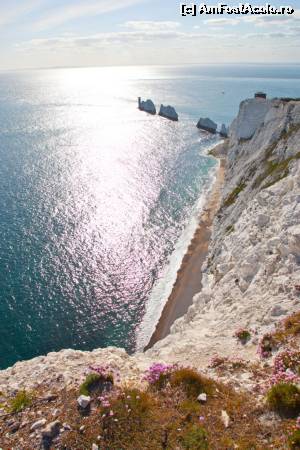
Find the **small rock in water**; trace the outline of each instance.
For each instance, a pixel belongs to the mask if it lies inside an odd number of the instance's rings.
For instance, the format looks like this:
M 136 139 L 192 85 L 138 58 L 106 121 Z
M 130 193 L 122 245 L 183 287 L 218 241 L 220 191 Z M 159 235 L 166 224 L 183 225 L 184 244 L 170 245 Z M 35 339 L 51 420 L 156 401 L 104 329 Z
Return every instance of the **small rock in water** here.
M 30 431 L 34 431 L 39 428 L 43 427 L 46 423 L 46 419 L 41 419 L 33 423 L 30 429 Z
M 207 401 L 207 394 L 205 393 L 203 393 L 199 395 L 197 399 L 198 401 L 202 403 L 206 403 Z
M 99 450 L 99 449 L 98 445 L 97 445 L 93 443 L 92 446 L 92 450 Z
M 60 421 L 57 420 L 53 422 L 48 424 L 42 431 L 42 435 L 44 438 L 48 438 L 52 439 L 56 437 L 59 433 L 61 424 Z
M 79 432 L 82 433 L 83 433 L 85 429 L 85 427 L 83 424 L 81 427 L 80 425 Z
M 83 409 L 87 408 L 90 405 L 91 401 L 91 397 L 89 396 L 81 395 L 77 400 L 78 405 Z
M 68 431 L 72 430 L 71 429 L 71 426 L 69 424 L 65 423 L 64 422 L 63 427 L 64 429 Z
M 230 418 L 228 414 L 224 409 L 221 414 L 222 421 L 224 424 L 225 428 L 228 428 L 230 424 Z

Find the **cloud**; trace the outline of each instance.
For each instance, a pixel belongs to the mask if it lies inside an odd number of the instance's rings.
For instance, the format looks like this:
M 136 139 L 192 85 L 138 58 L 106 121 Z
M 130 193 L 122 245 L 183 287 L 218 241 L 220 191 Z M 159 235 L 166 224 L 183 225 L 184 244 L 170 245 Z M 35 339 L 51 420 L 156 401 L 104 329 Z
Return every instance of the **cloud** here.
M 78 1 L 74 3 L 55 8 L 56 9 L 51 10 L 32 25 L 33 29 L 37 31 L 41 31 L 57 27 L 71 21 L 84 17 L 99 15 L 128 7 L 145 1 L 147 0 L 90 0 L 88 1 Z
M 145 31 L 154 31 L 169 30 L 173 30 L 177 29 L 182 25 L 178 22 L 170 21 L 128 21 L 121 25 L 122 27 L 127 28 L 132 30 Z
M 237 25 L 240 21 L 240 19 L 238 18 L 216 18 L 214 19 L 209 19 L 204 21 L 204 23 L 208 25 L 219 26 L 224 27 L 222 26 L 231 25 Z
M 264 38 L 271 39 L 282 39 L 291 38 L 295 36 L 295 35 L 292 34 L 287 32 L 288 33 L 280 32 L 273 32 L 269 33 L 251 33 L 246 35 L 245 38 L 248 39 L 266 39 Z
M 74 48 L 74 49 L 87 48 L 101 48 L 106 46 L 108 49 L 110 45 L 128 45 L 132 44 L 135 46 L 142 44 L 153 43 L 160 41 L 166 42 L 167 40 L 172 42 L 187 42 L 207 39 L 212 40 L 216 39 L 216 36 L 212 34 L 180 32 L 171 27 L 169 29 L 138 30 L 130 31 L 108 32 L 84 36 L 62 35 L 54 38 L 34 39 L 15 45 L 20 51 L 37 50 L 44 49 L 58 50 Z M 233 37 L 233 35 L 227 34 L 222 37 Z
M 245 22 L 251 23 L 259 27 L 271 27 L 275 25 L 289 26 L 293 24 L 298 23 L 300 22 L 300 10 L 296 10 L 293 15 L 270 15 L 264 16 L 260 15 L 254 16 L 247 16 L 241 19 Z
M 30 13 L 38 9 L 45 4 L 45 0 L 30 0 L 25 3 L 21 4 L 14 1 L 9 4 L 6 1 L 4 6 L 0 4 L 0 27 L 1 27 L 17 22 L 21 18 L 23 18 Z

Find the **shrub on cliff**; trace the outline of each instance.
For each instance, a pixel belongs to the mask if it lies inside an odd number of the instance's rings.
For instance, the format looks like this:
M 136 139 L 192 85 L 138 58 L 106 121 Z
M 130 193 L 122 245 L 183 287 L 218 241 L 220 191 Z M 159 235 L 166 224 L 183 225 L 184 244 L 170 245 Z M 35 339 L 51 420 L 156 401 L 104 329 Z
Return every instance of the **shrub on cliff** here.
M 33 398 L 32 394 L 24 390 L 18 392 L 14 398 L 10 401 L 10 408 L 9 408 L 12 413 L 16 413 L 19 412 L 28 407 L 31 406 Z
M 251 338 L 251 334 L 250 331 L 244 328 L 240 328 L 235 332 L 234 337 L 236 337 L 242 344 L 246 344 L 249 339 Z
M 293 417 L 297 416 L 300 412 L 300 392 L 299 388 L 295 385 L 291 383 L 280 383 L 275 385 L 268 391 L 267 396 L 267 402 L 270 408 L 274 410 L 280 414 L 289 417 Z
M 182 446 L 184 449 L 193 450 L 205 450 L 209 449 L 208 443 L 208 439 L 206 430 L 202 427 L 197 425 L 191 425 L 185 432 L 182 439 Z
M 85 381 L 81 385 L 79 389 L 80 394 L 88 396 L 94 393 L 99 394 L 105 391 L 110 391 L 114 383 L 114 377 L 113 370 L 108 366 L 92 366 L 88 369 L 92 372 L 87 375 Z
M 160 390 L 166 387 L 166 386 L 170 380 L 171 375 L 177 366 L 173 365 L 160 363 L 155 363 L 147 370 L 143 379 L 149 383 L 150 388 Z
M 179 368 L 173 372 L 171 376 L 170 381 L 171 386 L 175 387 L 179 387 L 183 389 L 188 398 L 196 398 L 202 393 L 211 393 L 213 389 L 213 382 L 207 378 L 201 375 L 196 371 L 192 369 L 188 368 Z
M 80 394 L 88 396 L 94 393 L 95 392 L 101 392 L 103 387 L 103 383 L 104 381 L 102 377 L 100 375 L 96 374 L 89 374 L 81 385 L 79 389 Z
M 291 434 L 288 439 L 288 444 L 290 449 L 292 450 L 296 450 L 300 449 L 300 430 L 297 430 Z

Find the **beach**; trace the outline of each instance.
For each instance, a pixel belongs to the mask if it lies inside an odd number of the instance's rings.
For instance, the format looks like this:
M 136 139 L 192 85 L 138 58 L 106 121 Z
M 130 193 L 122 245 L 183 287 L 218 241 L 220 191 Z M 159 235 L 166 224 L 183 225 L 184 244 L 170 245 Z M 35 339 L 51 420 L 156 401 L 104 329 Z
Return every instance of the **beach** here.
M 226 161 L 224 157 L 220 157 L 215 181 L 205 206 L 200 216 L 199 224 L 196 230 L 193 238 L 184 257 L 180 268 L 177 273 L 177 277 L 171 293 L 164 308 L 155 330 L 149 342 L 144 350 L 151 348 L 154 344 L 168 335 L 171 327 L 175 321 L 186 313 L 189 307 L 193 302 L 193 296 L 201 290 L 202 286 L 202 266 L 207 256 L 211 234 L 212 223 L 219 207 L 222 187 L 224 182 L 225 170 L 225 163 Z M 220 148 L 220 143 L 216 148 Z

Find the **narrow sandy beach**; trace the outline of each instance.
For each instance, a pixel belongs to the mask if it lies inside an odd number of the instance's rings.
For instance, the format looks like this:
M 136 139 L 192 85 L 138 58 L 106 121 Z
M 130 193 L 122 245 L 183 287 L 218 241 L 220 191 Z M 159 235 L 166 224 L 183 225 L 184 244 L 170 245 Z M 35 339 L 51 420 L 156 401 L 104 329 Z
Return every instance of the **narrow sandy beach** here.
M 224 182 L 225 166 L 225 159 L 220 158 L 220 163 L 215 182 L 211 193 L 200 217 L 199 225 L 197 229 L 186 254 L 183 259 L 181 266 L 177 274 L 177 278 L 167 302 L 164 308 L 156 329 L 144 350 L 151 348 L 156 342 L 167 336 L 174 321 L 185 314 L 192 303 L 193 296 L 201 290 L 202 286 L 202 276 L 201 269 L 208 252 L 209 243 L 211 236 L 211 229 L 214 217 L 219 207 L 221 190 Z

